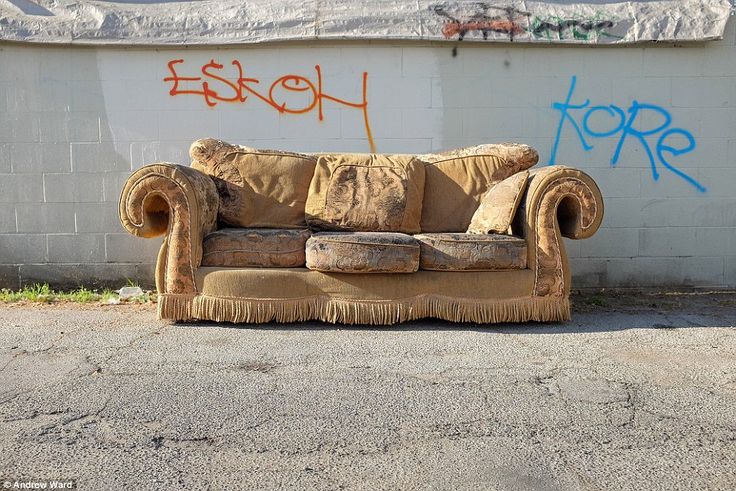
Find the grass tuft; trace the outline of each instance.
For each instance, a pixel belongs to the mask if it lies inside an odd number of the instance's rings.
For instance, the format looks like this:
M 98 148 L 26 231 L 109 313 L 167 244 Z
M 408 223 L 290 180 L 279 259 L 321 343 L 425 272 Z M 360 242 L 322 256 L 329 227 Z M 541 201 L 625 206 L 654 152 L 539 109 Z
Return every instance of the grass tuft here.
M 47 304 L 59 302 L 68 302 L 85 304 L 94 303 L 112 304 L 123 303 L 147 303 L 156 301 L 156 293 L 146 292 L 142 295 L 124 300 L 121 300 L 116 292 L 109 289 L 105 289 L 101 291 L 88 289 L 84 287 L 71 291 L 55 291 L 51 289 L 47 283 L 29 285 L 17 291 L 6 289 L 0 289 L 0 303 L 20 303 L 24 302 L 33 303 L 43 303 Z
M 601 307 L 606 305 L 606 301 L 605 298 L 601 295 L 592 295 L 584 299 L 586 304 L 596 306 L 601 306 Z

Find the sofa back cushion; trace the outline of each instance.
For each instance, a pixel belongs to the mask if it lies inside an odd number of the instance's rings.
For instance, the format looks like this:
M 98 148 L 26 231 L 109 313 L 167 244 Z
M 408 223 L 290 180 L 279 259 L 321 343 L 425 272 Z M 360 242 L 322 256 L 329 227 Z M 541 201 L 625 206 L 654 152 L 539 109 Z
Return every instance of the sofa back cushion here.
M 486 144 L 454 150 L 446 153 L 422 155 L 418 157 L 425 163 L 426 180 L 422 210 L 421 227 L 422 232 L 466 232 L 472 217 L 479 205 L 481 198 L 493 184 L 536 164 L 538 160 L 538 154 L 534 149 L 526 145 L 516 144 Z
M 316 163 L 316 157 L 302 154 L 270 150 L 260 150 L 242 146 L 232 145 L 215 139 L 205 139 L 194 142 L 190 149 L 192 166 L 212 177 L 220 194 L 219 221 L 229 225 L 246 228 L 266 227 L 273 228 L 302 228 L 306 226 L 304 210 L 310 183 Z
M 420 231 L 420 222 L 425 180 L 424 164 L 411 156 L 364 154 L 319 155 L 309 190 L 306 206 L 306 221 L 312 229 L 327 230 L 416 233 Z

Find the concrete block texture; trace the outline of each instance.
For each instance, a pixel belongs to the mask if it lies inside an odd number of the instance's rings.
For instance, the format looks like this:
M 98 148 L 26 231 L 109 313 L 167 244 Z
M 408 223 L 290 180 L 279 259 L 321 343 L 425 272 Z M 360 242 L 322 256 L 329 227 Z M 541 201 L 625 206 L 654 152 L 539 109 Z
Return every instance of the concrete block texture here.
M 48 236 L 48 262 L 53 263 L 100 263 L 105 261 L 105 244 L 104 235 L 92 234 L 53 234 Z
M 75 218 L 74 203 L 36 203 L 32 204 L 20 203 L 16 205 L 17 231 L 21 233 L 75 233 Z
M 117 203 L 107 202 L 103 203 L 74 203 L 76 231 L 78 233 L 95 233 L 108 232 L 115 229 L 115 225 L 119 223 L 118 207 Z M 119 230 L 122 232 L 122 225 Z
M 47 236 L 43 234 L 0 234 L 0 264 L 5 265 L 33 263 L 43 263 L 47 261 Z
M 82 286 L 89 288 L 107 288 L 118 289 L 132 281 L 147 289 L 155 289 L 154 273 L 155 265 L 151 263 L 120 264 L 82 263 L 69 263 L 65 264 L 23 264 L 18 267 L 18 274 L 17 283 L 21 286 L 31 285 L 37 283 L 48 283 L 52 288 L 61 289 L 73 289 Z M 0 278 L 2 278 L 2 266 L 0 266 Z
M 736 254 L 731 256 L 726 256 L 725 261 L 725 282 L 728 284 L 736 284 Z
M 15 209 L 11 206 L 0 206 L 0 233 L 12 233 L 17 232 L 17 225 Z
M 44 182 L 43 175 L 39 174 L 28 174 L 24 175 L 10 174 L 0 174 L 0 203 L 5 204 L 36 202 L 40 202 L 44 201 Z
M 100 127 L 99 114 L 95 112 L 56 112 L 54 113 L 47 113 L 42 116 L 39 121 L 40 131 L 40 141 L 54 143 L 83 142 L 95 142 L 100 141 Z
M 103 184 L 106 173 L 92 173 L 73 172 L 75 173 L 51 174 L 43 174 L 43 185 L 45 201 L 51 203 L 99 202 L 103 200 L 104 196 L 104 189 Z
M 65 142 L 49 143 L 44 142 L 42 143 L 12 143 L 8 145 L 9 149 L 9 159 L 11 166 L 12 172 L 19 174 L 23 173 L 40 174 L 47 172 L 71 172 L 70 157 L 70 148 L 69 144 Z
M 12 144 L 0 144 L 0 173 L 10 173 L 12 168 L 11 163 L 11 154 Z
M 140 239 L 126 233 L 119 233 L 115 234 L 105 234 L 105 246 L 107 262 L 129 262 L 134 263 L 140 261 L 141 258 L 151 258 L 155 261 L 163 240 L 157 238 L 149 239 Z
M 19 266 L 15 265 L 0 265 L 0 284 L 3 288 L 7 288 L 14 289 L 20 288 L 20 283 Z
M 130 147 L 128 141 L 116 141 L 114 142 L 72 143 L 71 148 L 72 168 L 74 172 L 93 172 L 97 173 L 109 171 L 117 171 L 130 170 Z M 108 135 L 112 134 L 110 130 L 105 130 Z M 121 134 L 128 134 L 121 131 Z
M 602 228 L 591 240 L 567 243 L 575 284 L 582 287 L 677 286 L 736 287 L 736 28 L 731 20 L 724 40 L 685 46 L 576 47 L 486 44 L 450 46 L 436 44 L 324 43 L 240 48 L 132 49 L 5 45 L 0 48 L 0 64 L 13 63 L 13 77 L 0 75 L 0 287 L 36 281 L 101 282 L 107 277 L 120 279 L 150 272 L 161 239 L 147 241 L 127 235 L 118 224 L 117 209 L 121 187 L 134 169 L 159 161 L 189 164 L 188 147 L 194 138 L 213 137 L 254 147 L 302 151 L 417 153 L 510 140 L 534 145 L 540 153 L 540 166 L 553 162 L 583 169 L 596 179 L 604 195 L 606 212 Z M 168 62 L 182 58 L 178 75 L 200 79 L 172 82 Z M 201 69 L 213 59 L 224 65 L 217 78 L 205 75 Z M 245 71 L 240 86 L 233 60 L 238 60 Z

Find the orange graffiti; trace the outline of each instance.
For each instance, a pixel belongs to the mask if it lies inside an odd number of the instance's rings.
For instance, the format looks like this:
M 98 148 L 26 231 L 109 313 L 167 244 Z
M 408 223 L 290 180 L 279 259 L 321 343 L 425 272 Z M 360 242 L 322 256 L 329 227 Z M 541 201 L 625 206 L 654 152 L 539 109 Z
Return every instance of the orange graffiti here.
M 182 76 L 177 73 L 176 65 L 184 63 L 184 59 L 175 59 L 168 62 L 168 68 L 171 74 L 162 81 L 172 83 L 169 94 L 173 96 L 189 94 L 202 97 L 209 107 L 215 107 L 219 102 L 236 103 L 244 103 L 251 94 L 282 114 L 305 114 L 317 108 L 319 122 L 324 120 L 323 101 L 329 101 L 362 111 L 366 135 L 372 152 L 376 151 L 369 123 L 367 93 L 367 71 L 362 74 L 362 103 L 351 102 L 332 96 L 324 92 L 320 65 L 315 65 L 316 83 L 301 75 L 287 74 L 277 79 L 269 86 L 268 91 L 259 92 L 252 86 L 260 83 L 259 79 L 245 77 L 242 66 L 238 60 L 232 60 L 231 64 L 237 73 L 235 77 L 225 78 L 222 72 L 224 66 L 213 59 L 200 68 L 202 76 Z M 292 107 L 278 99 L 278 90 L 307 94 L 310 102 L 302 107 Z M 180 84 L 185 84 L 185 88 L 181 88 Z
M 523 33 L 524 29 L 520 27 L 517 23 L 511 20 L 501 19 L 489 19 L 491 20 L 460 22 L 459 21 L 447 22 L 443 27 L 442 32 L 445 38 L 449 38 L 459 34 L 462 40 L 466 32 L 473 31 L 479 31 L 483 33 L 485 40 L 487 37 L 487 32 L 490 31 L 504 33 L 512 35 Z

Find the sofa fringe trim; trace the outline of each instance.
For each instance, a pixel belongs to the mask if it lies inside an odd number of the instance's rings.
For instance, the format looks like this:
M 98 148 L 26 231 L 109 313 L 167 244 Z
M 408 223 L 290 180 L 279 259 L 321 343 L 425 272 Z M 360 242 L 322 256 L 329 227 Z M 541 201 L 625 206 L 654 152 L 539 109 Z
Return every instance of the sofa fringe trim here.
M 167 319 L 179 321 L 190 320 L 194 319 L 192 308 L 195 295 L 169 294 L 160 294 L 157 299 L 158 305 L 158 315 L 159 319 Z
M 528 297 L 500 300 L 460 299 L 434 295 L 423 295 L 407 299 L 378 301 L 368 301 L 337 299 L 324 296 L 319 296 L 295 299 L 260 299 L 212 297 L 204 295 L 194 296 L 177 296 L 163 295 L 159 302 L 159 317 L 176 320 L 196 319 L 238 323 L 297 322 L 312 320 L 344 324 L 388 325 L 425 318 L 437 318 L 454 322 L 492 323 L 538 321 L 562 321 L 570 319 L 570 304 L 568 297 Z

